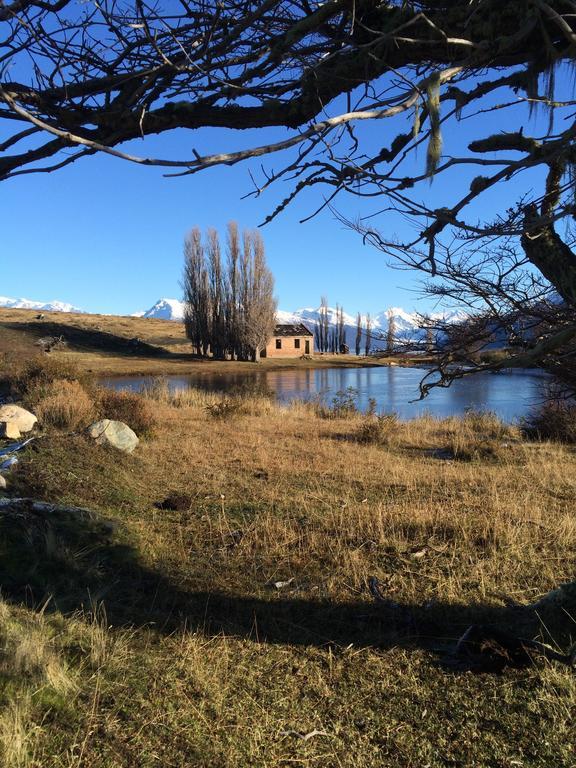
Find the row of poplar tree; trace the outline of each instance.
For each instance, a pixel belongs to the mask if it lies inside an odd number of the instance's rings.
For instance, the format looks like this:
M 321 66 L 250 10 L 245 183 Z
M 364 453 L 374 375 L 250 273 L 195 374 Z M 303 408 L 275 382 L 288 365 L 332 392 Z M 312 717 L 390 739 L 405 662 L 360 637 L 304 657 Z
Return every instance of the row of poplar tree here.
M 263 240 L 258 230 L 245 230 L 240 234 L 236 222 L 229 222 L 227 229 L 225 255 L 223 255 L 218 232 L 209 228 L 204 239 L 199 228 L 194 228 L 186 238 L 184 246 L 184 272 L 183 283 L 185 307 L 184 323 L 187 335 L 199 355 L 210 356 L 219 359 L 258 360 L 262 349 L 273 334 L 277 304 L 274 294 L 274 279 L 266 263 Z
M 346 341 L 346 332 L 344 320 L 344 311 L 342 306 L 336 304 L 336 320 L 334 325 L 330 323 L 328 302 L 326 297 L 321 297 L 318 320 L 317 318 L 314 330 L 316 351 L 323 353 L 348 354 L 350 350 Z M 370 313 L 363 318 L 361 314 L 357 312 L 356 323 L 355 352 L 357 356 L 363 354 L 369 356 L 374 338 Z M 390 313 L 388 317 L 388 326 L 385 338 L 387 353 L 392 354 L 395 348 L 396 325 L 394 316 Z M 376 340 L 383 341 L 379 335 Z

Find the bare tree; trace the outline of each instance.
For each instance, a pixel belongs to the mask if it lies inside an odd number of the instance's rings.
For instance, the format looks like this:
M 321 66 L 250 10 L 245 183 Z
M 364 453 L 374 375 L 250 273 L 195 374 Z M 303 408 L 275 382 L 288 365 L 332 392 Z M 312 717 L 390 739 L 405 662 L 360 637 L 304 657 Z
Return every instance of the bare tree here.
M 388 314 L 388 324 L 386 338 L 386 350 L 388 354 L 392 354 L 394 352 L 396 337 L 396 324 L 395 317 L 390 309 L 387 314 Z
M 208 332 L 203 323 L 208 316 L 206 304 L 208 297 L 204 289 L 206 284 L 204 254 L 200 230 L 195 227 L 187 237 L 184 244 L 184 274 L 182 287 L 186 298 L 184 316 L 186 334 L 196 349 L 197 354 L 207 355 L 208 341 Z
M 194 229 L 186 240 L 184 249 L 185 261 L 183 285 L 186 306 L 185 313 L 186 333 L 199 353 L 206 355 L 210 352 L 215 358 L 234 357 L 245 360 L 258 360 L 261 349 L 272 335 L 275 321 L 276 303 L 273 295 L 274 285 L 273 277 L 266 264 L 263 241 L 259 232 L 245 231 L 242 238 L 243 245 L 240 252 L 237 224 L 231 223 L 228 227 L 227 251 L 228 256 L 225 270 L 222 262 L 218 233 L 213 229 L 208 229 L 206 246 L 202 246 L 200 230 Z
M 317 339 L 318 347 L 320 352 L 330 352 L 330 332 L 327 297 L 323 296 L 322 295 L 317 324 Z
M 224 278 L 222 267 L 221 251 L 218 233 L 215 229 L 209 228 L 207 235 L 207 253 L 211 311 L 210 326 L 210 344 L 213 356 L 220 359 L 224 358 L 227 350 L 226 325 L 225 315 Z
M 243 275 L 242 279 L 246 282 L 248 291 L 248 300 L 244 307 L 244 319 L 242 335 L 244 345 L 249 351 L 251 357 L 256 363 L 260 358 L 260 352 L 272 335 L 274 330 L 277 303 L 273 296 L 274 282 L 272 274 L 266 265 L 263 240 L 258 230 L 251 232 L 251 238 L 253 253 L 248 273 Z
M 369 312 L 366 316 L 365 342 L 365 354 L 367 357 L 370 353 L 372 340 L 372 324 Z
M 357 313 L 356 324 L 355 351 L 356 355 L 359 356 L 361 351 L 362 327 L 362 318 L 360 312 Z
M 240 296 L 240 256 L 241 252 L 237 222 L 229 222 L 227 229 L 227 308 L 226 312 L 227 322 L 226 332 L 229 342 L 231 359 L 238 359 L 240 348 L 240 317 L 241 313 Z
M 348 347 L 346 343 L 346 335 L 344 319 L 344 311 L 341 305 L 338 310 L 338 347 L 337 351 L 341 354 L 346 354 L 348 351 Z

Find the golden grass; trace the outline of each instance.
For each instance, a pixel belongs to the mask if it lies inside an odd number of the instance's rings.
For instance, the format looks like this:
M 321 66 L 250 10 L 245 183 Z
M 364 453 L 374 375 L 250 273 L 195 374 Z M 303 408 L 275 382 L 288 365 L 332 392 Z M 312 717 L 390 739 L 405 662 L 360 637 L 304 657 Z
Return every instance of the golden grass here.
M 46 426 L 52 426 L 60 429 L 75 430 L 87 427 L 95 418 L 97 410 L 94 401 L 79 382 L 62 380 L 52 382 L 41 389 L 42 393 L 36 403 L 30 403 L 41 425 Z
M 350 355 L 317 355 L 311 359 L 264 359 L 257 365 L 244 362 L 201 360 L 192 355 L 190 345 L 185 336 L 183 323 L 156 319 L 71 313 L 46 313 L 44 320 L 36 320 L 38 312 L 32 310 L 0 308 L 0 363 L 3 355 L 11 360 L 40 354 L 35 344 L 38 338 L 48 335 L 61 335 L 71 339 L 66 350 L 50 353 L 50 358 L 75 363 L 80 369 L 100 376 L 137 374 L 142 375 L 155 375 L 191 373 L 239 372 L 263 369 L 372 366 L 398 362 L 399 358 L 388 358 L 381 360 Z M 125 345 L 130 339 L 140 339 L 147 347 L 141 349 Z M 414 360 L 402 358 L 402 364 L 423 363 L 421 357 Z
M 41 583 L 53 584 L 56 605 L 67 595 L 60 577 L 70 568 L 70 590 L 100 592 L 98 609 L 64 616 L 57 612 L 42 619 L 49 646 L 77 687 L 68 703 L 45 693 L 26 710 L 25 731 L 35 737 L 25 746 L 32 765 L 92 766 L 105 768 L 128 765 L 287 766 L 401 767 L 571 765 L 574 761 L 572 729 L 576 680 L 572 671 L 546 663 L 500 676 L 450 673 L 438 666 L 433 647 L 452 643 L 471 621 L 489 620 L 566 647 L 576 634 L 576 607 L 571 592 L 540 604 L 538 614 L 507 608 L 510 601 L 527 607 L 563 582 L 572 580 L 576 541 L 576 456 L 566 445 L 530 443 L 489 414 L 471 414 L 464 419 L 423 419 L 393 423 L 393 436 L 361 441 L 368 417 L 318 418 L 313 405 L 277 406 L 266 398 L 237 398 L 239 406 L 214 419 L 214 406 L 235 399 L 193 391 L 175 398 L 161 381 L 144 395 L 159 419 L 153 435 L 128 457 L 87 441 L 55 434 L 22 460 L 19 490 L 42 498 L 89 507 L 122 522 L 121 543 L 129 542 L 138 559 L 128 566 L 110 543 L 93 533 L 70 549 L 54 578 L 48 570 Z M 374 604 L 365 586 L 373 574 L 400 612 Z M 172 493 L 187 497 L 191 503 L 173 511 L 154 506 Z M 403 625 L 403 606 L 415 616 L 416 631 Z M 21 674 L 20 697 L 31 693 L 32 680 Z M 37 673 L 46 691 L 55 689 L 46 672 Z M 23 622 L 29 610 L 9 606 Z

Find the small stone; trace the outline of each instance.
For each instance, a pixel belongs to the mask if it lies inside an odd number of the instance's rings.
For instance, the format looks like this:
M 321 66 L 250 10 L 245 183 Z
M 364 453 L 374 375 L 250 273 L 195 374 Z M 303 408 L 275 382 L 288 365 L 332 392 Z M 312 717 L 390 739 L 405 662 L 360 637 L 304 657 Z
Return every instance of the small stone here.
M 139 440 L 137 436 L 131 428 L 122 422 L 108 419 L 104 419 L 94 423 L 88 427 L 88 433 L 90 437 L 94 439 L 98 445 L 109 444 L 121 451 L 131 454 L 138 444 Z
M 0 424 L 0 438 L 15 439 L 20 438 L 21 434 L 19 428 L 15 422 L 7 421 L 2 421 Z
M 5 478 L 1 475 L 0 476 L 0 490 L 6 489 L 7 485 Z
M 37 422 L 37 417 L 33 414 L 20 406 L 9 404 L 0 407 L 0 422 L 9 422 L 15 424 L 21 433 L 23 433 L 31 431 Z

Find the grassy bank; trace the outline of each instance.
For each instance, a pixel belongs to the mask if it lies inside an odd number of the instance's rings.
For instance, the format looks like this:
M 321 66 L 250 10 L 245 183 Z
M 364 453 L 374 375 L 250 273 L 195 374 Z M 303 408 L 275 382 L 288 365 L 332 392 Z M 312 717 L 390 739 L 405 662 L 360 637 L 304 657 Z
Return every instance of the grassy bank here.
M 470 622 L 487 622 L 567 648 L 575 634 L 576 602 L 570 590 L 529 608 L 552 589 L 574 578 L 576 459 L 571 447 L 529 441 L 491 416 L 472 414 L 462 420 L 425 418 L 406 423 L 298 404 L 283 408 L 261 397 L 223 398 L 194 391 L 174 399 L 159 385 L 137 409 L 146 434 L 133 456 L 90 444 L 80 428 L 47 426 L 22 458 L 10 492 L 60 504 L 88 508 L 92 513 L 60 512 L 47 519 L 29 510 L 3 518 L 2 557 L 0 740 L 6 766 L 355 766 L 566 766 L 574 764 L 573 721 L 576 708 L 576 678 L 570 669 L 546 661 L 498 675 L 448 668 L 441 662 Z M 43 384 L 27 394 L 50 422 L 55 393 Z M 98 415 L 119 407 L 85 383 L 81 385 Z M 369 576 L 378 576 L 387 601 L 376 604 L 366 587 Z

